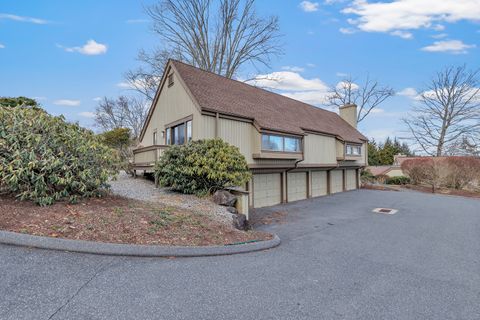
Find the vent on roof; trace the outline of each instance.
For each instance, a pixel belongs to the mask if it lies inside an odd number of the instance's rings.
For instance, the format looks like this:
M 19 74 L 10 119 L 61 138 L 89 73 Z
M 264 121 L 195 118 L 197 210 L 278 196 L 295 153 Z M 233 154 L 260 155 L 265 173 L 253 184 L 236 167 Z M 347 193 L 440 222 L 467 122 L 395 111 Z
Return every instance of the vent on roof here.
M 392 215 L 398 212 L 399 211 L 394 209 L 388 208 L 376 208 L 372 211 L 375 213 L 378 213 Z

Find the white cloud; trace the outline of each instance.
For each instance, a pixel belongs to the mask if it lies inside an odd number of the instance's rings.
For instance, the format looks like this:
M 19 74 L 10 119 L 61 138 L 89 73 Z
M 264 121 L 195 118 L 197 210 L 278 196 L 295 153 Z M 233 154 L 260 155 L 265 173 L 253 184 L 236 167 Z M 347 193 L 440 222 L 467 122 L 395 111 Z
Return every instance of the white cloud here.
M 438 25 L 434 25 L 433 24 L 432 29 L 436 31 L 441 31 L 445 30 L 445 26 L 440 24 L 436 24 Z
M 398 94 L 396 95 L 403 96 L 411 98 L 414 98 L 418 96 L 418 92 L 414 88 L 410 87 L 408 87 L 396 93 Z
M 440 39 L 448 37 L 448 34 L 446 33 L 442 33 L 440 34 L 432 35 L 431 37 L 435 39 Z
M 13 15 L 13 14 L 0 13 L 0 20 L 10 20 L 20 22 L 24 22 L 36 24 L 47 24 L 50 22 L 49 21 L 42 19 L 24 16 Z
M 283 70 L 295 72 L 303 72 L 304 70 L 304 68 L 295 66 L 284 66 L 280 68 Z
M 336 75 L 338 77 L 345 78 L 349 76 L 347 73 L 339 72 L 337 72 Z
M 348 14 L 355 15 L 356 19 L 349 19 L 349 22 L 360 30 L 368 32 L 394 32 L 400 30 L 413 30 L 425 28 L 429 28 L 437 31 L 445 29 L 443 23 L 452 23 L 463 20 L 472 21 L 480 21 L 480 4 L 478 0 L 399 0 L 385 2 L 383 1 L 370 2 L 366 0 L 355 0 L 351 5 L 341 12 Z
M 359 86 L 356 84 L 352 82 L 351 84 L 344 81 L 337 82 L 336 89 L 341 90 L 343 88 L 349 88 L 347 87 L 351 86 L 351 90 L 354 91 L 359 89 Z
M 77 114 L 83 117 L 89 118 L 93 118 L 95 117 L 95 113 L 91 112 L 81 112 Z
M 327 5 L 329 5 L 337 3 L 342 3 L 347 1 L 349 0 L 326 0 L 323 2 Z
M 260 87 L 261 87 L 275 91 L 285 96 L 301 101 L 312 104 L 319 105 L 325 103 L 325 98 L 328 94 L 329 88 L 323 81 L 318 78 L 307 79 L 297 73 L 289 71 L 280 71 L 267 74 L 258 75 L 255 80 L 247 82 Z
M 468 52 L 468 49 L 474 48 L 477 46 L 475 45 L 466 44 L 459 40 L 446 40 L 444 41 L 436 41 L 431 45 L 422 48 L 421 50 L 429 52 L 442 52 L 454 54 L 464 54 Z
M 43 101 L 47 99 L 46 97 L 42 96 L 36 96 L 38 97 L 33 97 L 33 99 L 39 101 Z
M 150 21 L 146 19 L 128 19 L 130 20 L 126 20 L 126 23 L 131 24 L 133 24 L 146 23 Z
M 307 67 L 312 68 L 316 67 L 316 64 L 311 63 L 307 63 Z
M 79 106 L 80 104 L 80 100 L 75 100 L 63 99 L 59 99 L 61 100 L 56 100 L 53 102 L 55 105 L 64 106 Z
M 303 11 L 308 12 L 313 12 L 318 10 L 319 4 L 318 2 L 303 1 L 300 3 L 300 7 Z
M 0 49 L 6 48 L 4 47 L 6 46 L 0 43 Z
M 356 30 L 352 28 L 343 28 L 343 27 L 338 30 L 343 34 L 352 34 L 356 33 Z
M 56 45 L 59 47 L 63 49 L 68 52 L 77 52 L 86 55 L 96 55 L 105 54 L 107 51 L 107 45 L 99 43 L 98 43 L 94 40 L 88 40 L 86 44 L 80 47 L 65 47 L 61 45 Z
M 98 102 L 102 100 L 102 97 L 96 97 L 91 100 Z
M 411 39 L 413 38 L 413 34 L 409 32 L 398 30 L 391 32 L 390 34 L 394 36 L 397 36 L 404 39 Z
M 124 89 L 133 89 L 136 87 L 131 84 L 127 82 L 119 82 L 121 83 L 117 83 L 117 87 Z

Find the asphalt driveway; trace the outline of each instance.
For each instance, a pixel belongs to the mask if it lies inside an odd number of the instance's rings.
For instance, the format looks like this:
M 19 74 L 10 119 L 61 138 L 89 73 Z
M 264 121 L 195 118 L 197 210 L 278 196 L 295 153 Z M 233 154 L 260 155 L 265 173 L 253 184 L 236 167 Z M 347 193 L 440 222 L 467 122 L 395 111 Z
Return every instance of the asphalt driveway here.
M 390 192 L 361 190 L 259 210 L 256 215 L 273 222 L 260 227 L 277 233 L 282 239 L 282 245 L 274 250 L 232 256 L 171 259 L 107 257 L 4 246 L 0 246 L 0 319 L 279 319 L 480 319 L 480 200 L 406 192 Z M 390 207 L 400 210 L 396 215 L 375 214 L 370 211 L 378 207 Z

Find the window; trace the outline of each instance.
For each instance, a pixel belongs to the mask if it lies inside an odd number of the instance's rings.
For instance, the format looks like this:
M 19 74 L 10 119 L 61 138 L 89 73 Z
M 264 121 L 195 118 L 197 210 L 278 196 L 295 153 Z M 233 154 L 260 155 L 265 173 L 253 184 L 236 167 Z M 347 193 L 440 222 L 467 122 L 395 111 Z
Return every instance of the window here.
M 167 128 L 166 131 L 166 145 L 170 145 L 171 143 L 171 128 Z
M 352 145 L 348 144 L 346 146 L 346 155 L 355 156 L 360 156 L 361 154 L 361 146 L 356 145 Z
M 173 86 L 174 82 L 174 80 L 173 73 L 169 75 L 168 76 L 168 87 L 169 87 Z
M 174 144 L 179 145 L 184 144 L 192 140 L 192 121 L 190 120 L 185 122 L 184 122 L 169 128 L 166 128 L 166 144 L 169 145 Z
M 178 144 L 176 145 L 184 144 L 185 142 L 185 125 L 184 123 L 173 127 L 173 144 Z
M 192 139 L 192 122 L 191 120 L 186 122 L 187 142 L 190 142 Z
M 157 143 L 157 131 L 154 131 L 153 134 L 153 145 L 156 145 Z
M 283 136 L 267 134 L 262 134 L 262 150 L 272 151 L 289 152 L 301 152 L 301 142 L 300 138 Z

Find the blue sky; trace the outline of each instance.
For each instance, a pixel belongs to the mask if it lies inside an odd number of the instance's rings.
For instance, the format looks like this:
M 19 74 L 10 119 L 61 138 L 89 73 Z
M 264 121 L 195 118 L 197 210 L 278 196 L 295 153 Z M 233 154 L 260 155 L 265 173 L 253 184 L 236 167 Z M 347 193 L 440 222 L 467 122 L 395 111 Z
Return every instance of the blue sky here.
M 472 69 L 480 68 L 480 0 L 410 0 L 370 1 L 324 0 L 318 1 L 278 0 L 257 0 L 257 7 L 259 15 L 275 15 L 279 17 L 285 52 L 283 56 L 273 59 L 271 69 L 256 70 L 245 66 L 240 77 L 256 73 L 273 75 L 281 80 L 271 84 L 273 90 L 320 106 L 328 86 L 338 84 L 343 74 L 350 74 L 360 80 L 367 75 L 393 87 L 399 94 L 385 103 L 373 114 L 360 124 L 360 128 L 367 136 L 382 139 L 387 135 L 403 136 L 403 127 L 399 120 L 415 102 L 416 93 L 422 90 L 436 71 L 448 65 L 466 65 Z M 139 65 L 135 57 L 140 48 L 150 49 L 160 44 L 151 29 L 143 7 L 154 1 L 122 0 L 69 0 L 2 0 L 0 7 L 0 96 L 22 96 L 35 97 L 51 114 L 64 114 L 70 121 L 78 121 L 85 126 L 92 127 L 91 113 L 96 105 L 96 98 L 105 96 L 112 97 L 133 93 L 120 85 L 124 72 Z

